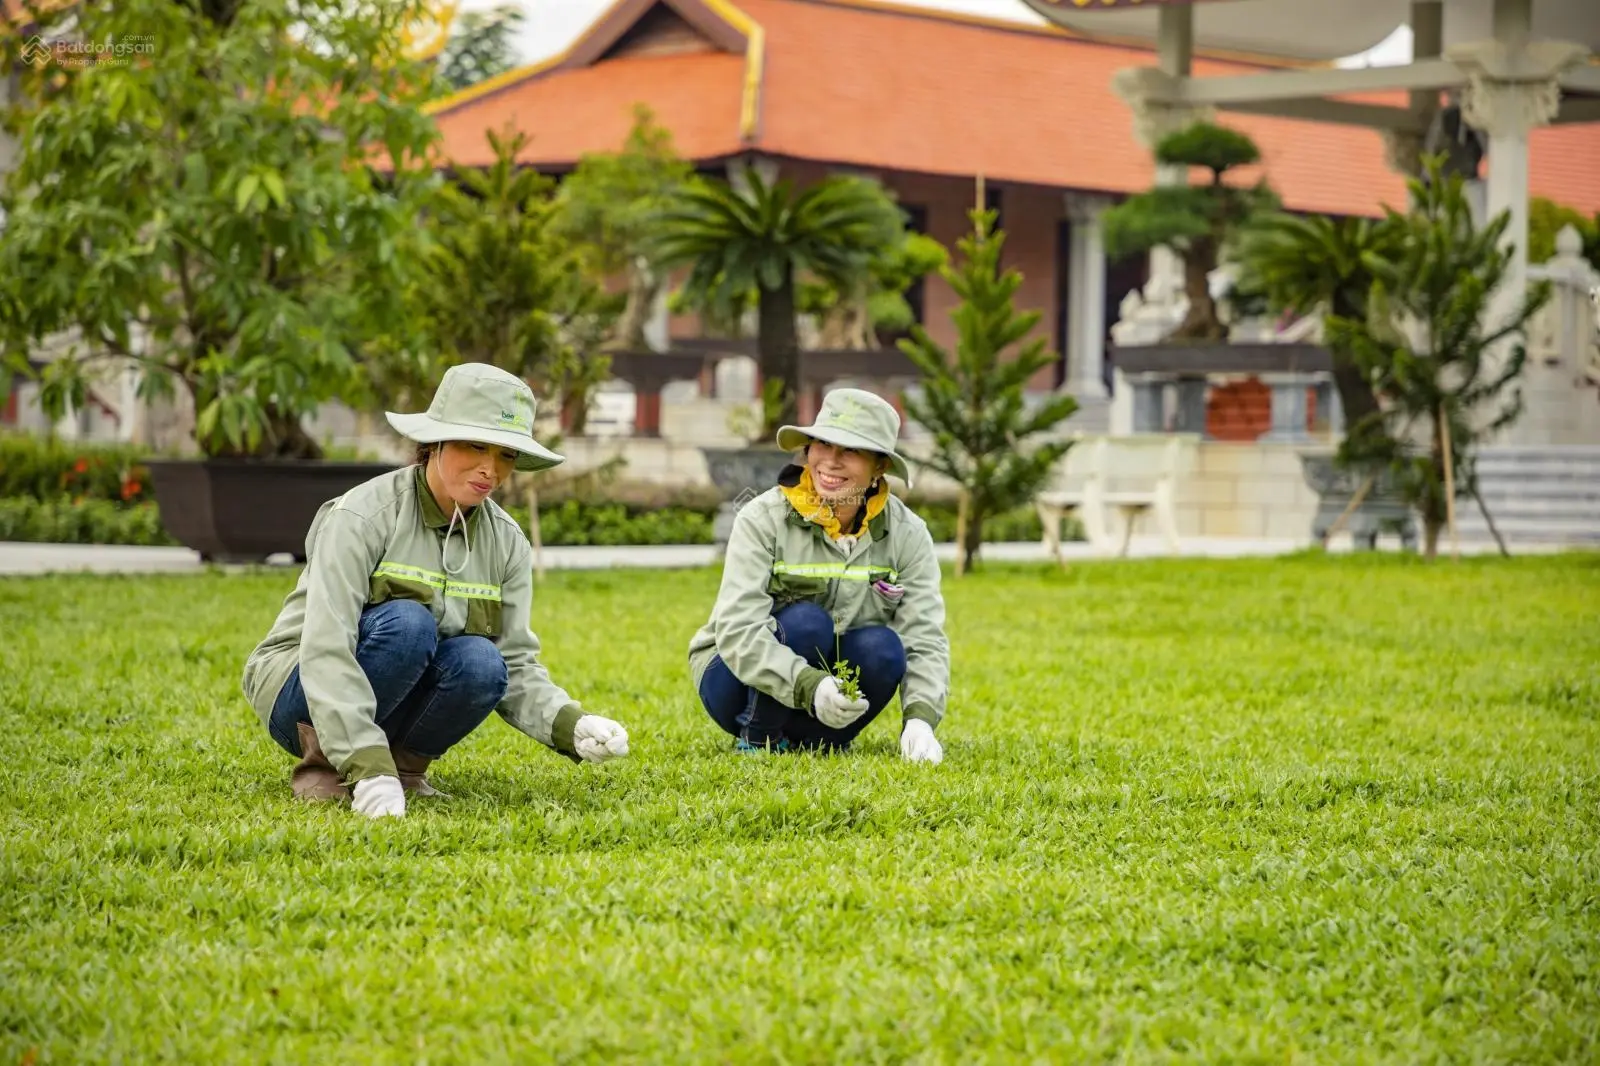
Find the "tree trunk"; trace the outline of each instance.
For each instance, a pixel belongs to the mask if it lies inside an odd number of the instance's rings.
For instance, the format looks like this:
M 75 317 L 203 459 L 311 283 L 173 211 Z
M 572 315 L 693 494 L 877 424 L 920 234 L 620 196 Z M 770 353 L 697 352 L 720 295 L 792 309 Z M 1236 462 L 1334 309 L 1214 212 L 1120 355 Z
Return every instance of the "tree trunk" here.
M 967 533 L 970 523 L 970 494 L 964 486 L 959 493 L 956 526 L 956 541 L 957 549 L 954 574 L 958 578 L 965 574 L 971 561 L 965 549 L 967 542 Z
M 799 353 L 795 307 L 795 289 L 792 275 L 787 273 L 777 289 L 760 288 L 759 292 L 758 313 L 758 365 L 763 383 L 776 381 L 782 383 L 782 402 L 778 407 L 763 414 L 763 436 L 770 438 L 780 426 L 797 420 L 797 401 L 799 389 Z
M 257 457 L 300 460 L 317 460 L 322 458 L 324 453 L 320 445 L 304 431 L 298 416 L 281 410 L 272 405 L 266 409 L 267 426 Z
M 624 350 L 643 351 L 649 348 L 646 331 L 661 285 L 659 277 L 647 267 L 632 263 L 627 270 L 628 287 L 627 300 L 614 328 L 609 348 Z
M 964 561 L 963 571 L 970 572 L 975 568 L 982 542 L 982 534 L 985 515 L 983 508 L 974 506 L 969 502 L 967 518 L 960 547 L 960 553 Z
M 1436 559 L 1439 538 L 1443 527 L 1443 522 L 1429 510 L 1424 513 L 1424 525 L 1423 554 L 1425 559 L 1432 560 Z
M 1208 274 L 1216 268 L 1216 248 L 1208 239 L 1197 240 L 1184 256 L 1185 290 L 1189 306 L 1183 322 L 1173 335 L 1173 339 L 1202 340 L 1225 340 L 1228 332 L 1220 320 L 1215 302 L 1210 295 Z
M 1379 404 L 1375 393 L 1361 369 L 1355 364 L 1348 353 L 1338 349 L 1331 349 L 1332 365 L 1332 375 L 1342 408 L 1345 428 L 1355 427 L 1379 411 Z

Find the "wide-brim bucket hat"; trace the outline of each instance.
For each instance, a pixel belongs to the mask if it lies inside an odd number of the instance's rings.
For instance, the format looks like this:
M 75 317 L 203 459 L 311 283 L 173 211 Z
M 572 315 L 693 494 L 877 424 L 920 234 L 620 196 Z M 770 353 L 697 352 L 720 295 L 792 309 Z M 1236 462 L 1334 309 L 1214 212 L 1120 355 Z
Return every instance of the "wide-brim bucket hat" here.
M 776 434 L 776 445 L 787 451 L 796 451 L 805 447 L 809 440 L 819 440 L 841 447 L 878 453 L 888 458 L 888 471 L 911 486 L 908 465 L 895 449 L 902 420 L 892 404 L 873 393 L 857 388 L 837 388 L 826 394 L 811 426 L 784 425 Z
M 418 443 L 428 444 L 456 441 L 479 443 L 514 450 L 519 455 L 514 468 L 525 473 L 551 468 L 564 462 L 564 457 L 544 447 L 532 437 L 538 402 L 527 383 L 509 372 L 485 363 L 462 363 L 447 369 L 426 412 L 405 414 L 386 411 L 386 419 L 397 432 Z

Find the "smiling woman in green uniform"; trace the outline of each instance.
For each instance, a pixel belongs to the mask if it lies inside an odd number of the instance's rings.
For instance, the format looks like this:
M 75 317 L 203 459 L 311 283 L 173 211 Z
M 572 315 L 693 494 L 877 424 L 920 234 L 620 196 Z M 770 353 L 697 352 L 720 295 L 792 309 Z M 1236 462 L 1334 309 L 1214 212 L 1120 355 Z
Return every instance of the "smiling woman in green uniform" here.
M 628 753 L 628 735 L 617 722 L 584 712 L 539 662 L 540 643 L 530 628 L 532 550 L 520 527 L 489 496 L 512 472 L 550 468 L 564 461 L 532 438 L 535 398 L 525 381 L 487 364 L 467 363 L 448 369 L 426 413 L 386 416 L 395 429 L 418 444 L 415 463 L 362 484 L 320 508 L 307 535 L 305 567 L 270 631 L 247 659 L 242 689 L 274 740 L 299 761 L 290 773 L 293 794 L 307 800 L 351 799 L 354 810 L 370 817 L 404 815 L 407 795 L 438 795 L 424 775 L 430 764 L 497 710 L 516 729 L 576 761 L 601 762 Z
M 945 712 L 950 662 L 939 568 L 926 523 L 890 491 L 886 473 L 911 483 L 905 462 L 895 451 L 901 418 L 890 403 L 865 390 L 837 389 L 828 393 L 812 426 L 780 428 L 776 443 L 801 457 L 779 475 L 779 484 L 741 506 L 730 535 L 719 593 L 709 619 L 692 638 L 689 649 L 690 670 L 701 702 L 716 725 L 736 737 L 735 750 L 846 749 L 899 692 L 902 712 L 901 755 L 912 761 L 939 762 L 943 749 L 934 732 Z M 831 670 L 840 659 L 858 672 L 859 696 L 851 699 Z

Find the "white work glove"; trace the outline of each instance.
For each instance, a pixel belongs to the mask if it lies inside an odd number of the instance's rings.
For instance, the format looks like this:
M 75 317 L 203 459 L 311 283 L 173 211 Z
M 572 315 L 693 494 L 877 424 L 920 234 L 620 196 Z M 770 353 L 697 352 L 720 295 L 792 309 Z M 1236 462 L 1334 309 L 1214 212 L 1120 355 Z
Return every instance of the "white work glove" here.
M 911 719 L 905 722 L 900 741 L 902 756 L 909 761 L 938 763 L 942 761 L 942 746 L 935 736 L 932 727 L 920 719 Z
M 837 680 L 830 675 L 822 679 L 814 692 L 813 707 L 817 720 L 830 728 L 839 729 L 849 726 L 869 709 L 869 701 L 863 697 L 853 701 L 847 698 L 840 692 Z
M 399 779 L 393 776 L 380 776 L 361 780 L 353 788 L 352 809 L 370 818 L 388 816 L 403 817 L 406 812 L 404 790 Z
M 621 725 L 609 719 L 593 715 L 584 715 L 576 723 L 574 729 L 574 747 L 581 760 L 592 763 L 601 763 L 615 757 L 626 756 L 629 752 L 628 734 Z

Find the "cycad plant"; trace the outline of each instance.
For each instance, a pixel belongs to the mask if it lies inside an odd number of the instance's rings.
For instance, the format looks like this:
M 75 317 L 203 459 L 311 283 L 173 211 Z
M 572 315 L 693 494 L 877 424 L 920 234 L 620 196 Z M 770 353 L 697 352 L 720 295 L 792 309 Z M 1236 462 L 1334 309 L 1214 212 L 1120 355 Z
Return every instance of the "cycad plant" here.
M 1372 219 L 1297 215 L 1274 211 L 1251 222 L 1239 242 L 1240 290 L 1262 294 L 1270 311 L 1302 316 L 1315 313 L 1355 321 L 1365 321 L 1369 296 L 1380 269 L 1395 259 L 1397 230 Z M 1372 385 L 1347 348 L 1330 341 L 1334 381 L 1348 426 L 1375 427 L 1373 416 L 1379 407 Z
M 844 288 L 883 253 L 903 240 L 903 215 L 879 183 L 857 177 L 833 176 L 801 189 L 788 180 L 767 181 L 751 167 L 736 181 L 701 176 L 684 185 L 655 218 L 654 259 L 665 267 L 687 264 L 692 268 L 684 289 L 689 304 L 723 320 L 733 317 L 753 289 L 757 295 L 757 345 L 759 370 L 765 382 L 775 382 L 776 402 L 767 406 L 762 433 L 770 437 L 779 426 L 796 418 L 799 383 L 799 347 L 796 317 L 798 284 L 808 276 Z

